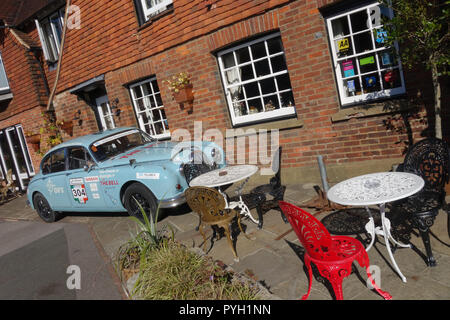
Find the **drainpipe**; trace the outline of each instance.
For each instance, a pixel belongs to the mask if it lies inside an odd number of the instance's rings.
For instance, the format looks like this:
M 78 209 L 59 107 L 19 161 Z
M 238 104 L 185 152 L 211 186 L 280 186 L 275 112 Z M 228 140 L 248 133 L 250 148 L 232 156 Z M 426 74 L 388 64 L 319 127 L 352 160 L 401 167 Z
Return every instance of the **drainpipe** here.
M 328 192 L 329 186 L 327 180 L 327 175 L 322 155 L 319 155 L 317 158 L 319 166 L 320 173 L 323 187 L 326 194 Z
M 59 79 L 63 53 L 66 34 L 67 27 L 68 9 L 71 3 L 71 0 L 67 0 L 66 4 L 64 22 L 62 38 L 61 43 L 61 47 L 58 58 L 58 62 L 55 79 L 52 90 L 50 94 L 47 106 L 47 112 L 51 111 L 55 111 L 52 103 L 56 90 Z

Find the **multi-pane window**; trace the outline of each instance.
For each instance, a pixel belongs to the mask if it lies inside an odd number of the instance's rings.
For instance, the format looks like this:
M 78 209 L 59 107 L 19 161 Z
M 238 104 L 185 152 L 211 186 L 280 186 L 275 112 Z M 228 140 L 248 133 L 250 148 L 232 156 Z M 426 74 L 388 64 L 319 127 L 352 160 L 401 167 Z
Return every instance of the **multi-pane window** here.
M 268 119 L 295 115 L 295 105 L 283 47 L 280 34 L 276 33 L 218 52 L 218 60 L 233 125 L 261 121 Z
M 84 147 L 73 147 L 68 149 L 69 165 L 69 170 L 80 169 L 81 169 L 93 162 L 89 154 Z
M 0 54 L 0 92 L 5 91 L 9 91 L 9 86 L 6 74 L 3 63 L 1 53 Z
M 56 62 L 61 48 L 60 48 L 63 30 L 64 20 L 64 7 L 56 12 L 45 18 L 39 21 L 35 20 L 43 50 L 45 59 L 50 62 Z
M 65 149 L 60 149 L 56 151 L 55 151 L 49 155 L 43 160 L 42 165 L 42 173 L 45 174 L 51 173 L 60 172 L 65 170 Z
M 130 91 L 133 102 L 134 108 L 140 128 L 155 138 L 162 138 L 169 137 L 170 133 L 168 123 L 156 77 L 153 77 L 149 79 L 130 86 Z
M 348 11 L 328 18 L 327 23 L 336 77 L 342 105 L 347 105 L 359 102 L 388 97 L 404 93 L 405 88 L 401 64 L 395 53 L 398 48 L 385 46 L 386 31 L 382 28 L 382 17 L 390 18 L 392 14 L 389 9 L 373 2 L 373 4 Z
M 171 4 L 172 6 L 172 0 L 139 0 L 139 2 L 138 2 L 141 6 L 144 17 L 144 21 L 148 20 L 152 17 L 166 10 Z

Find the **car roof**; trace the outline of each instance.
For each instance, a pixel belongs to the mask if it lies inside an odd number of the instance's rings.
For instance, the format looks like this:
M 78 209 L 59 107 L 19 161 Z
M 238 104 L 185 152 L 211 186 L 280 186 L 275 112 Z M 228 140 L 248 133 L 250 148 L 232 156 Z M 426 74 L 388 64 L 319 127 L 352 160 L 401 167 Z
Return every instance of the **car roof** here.
M 135 127 L 120 127 L 118 128 L 110 129 L 91 134 L 86 135 L 71 139 L 61 143 L 49 150 L 46 155 L 58 149 L 66 147 L 75 146 L 84 146 L 88 148 L 90 144 L 98 140 L 106 137 L 113 134 L 125 131 L 135 129 L 139 129 Z

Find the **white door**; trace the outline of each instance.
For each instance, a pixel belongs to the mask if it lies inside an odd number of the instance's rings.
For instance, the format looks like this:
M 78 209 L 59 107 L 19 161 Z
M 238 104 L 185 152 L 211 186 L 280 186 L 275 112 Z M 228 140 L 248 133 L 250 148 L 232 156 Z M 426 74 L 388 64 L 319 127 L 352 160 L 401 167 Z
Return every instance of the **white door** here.
M 96 98 L 96 103 L 98 112 L 102 127 L 102 130 L 105 130 L 115 128 L 115 124 L 114 122 L 113 115 L 108 99 L 107 95 L 105 95 L 98 98 Z

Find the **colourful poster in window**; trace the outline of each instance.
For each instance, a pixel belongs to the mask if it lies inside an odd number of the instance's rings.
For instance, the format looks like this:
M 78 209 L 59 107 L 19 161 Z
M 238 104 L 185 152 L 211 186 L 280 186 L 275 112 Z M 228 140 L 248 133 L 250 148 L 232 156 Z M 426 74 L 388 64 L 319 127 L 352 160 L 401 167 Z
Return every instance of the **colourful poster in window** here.
M 394 71 L 390 70 L 386 72 L 384 76 L 384 80 L 388 83 L 392 84 L 396 81 L 397 77 L 397 75 Z
M 337 40 L 337 43 L 339 52 L 343 52 L 348 51 L 349 47 L 350 47 L 348 38 L 343 38 L 345 39 Z
M 382 65 L 385 66 L 391 65 L 392 63 L 392 61 L 391 54 L 387 52 L 385 52 L 381 54 Z
M 350 93 L 355 92 L 356 88 L 355 87 L 355 80 L 350 80 L 348 81 L 347 82 L 347 86 L 348 90 Z
M 353 62 L 351 61 L 346 61 L 342 63 L 344 73 L 344 77 L 348 77 L 353 76 L 355 75 L 354 70 Z
M 370 57 L 363 58 L 359 60 L 361 66 L 367 65 L 369 64 L 373 64 L 375 63 L 375 59 L 374 56 L 368 56 Z
M 367 88 L 371 88 L 375 86 L 376 84 L 376 77 L 374 76 L 370 76 L 365 78 L 366 86 Z
M 387 32 L 383 29 L 380 29 L 376 30 L 376 42 L 379 44 L 383 44 L 387 38 Z

